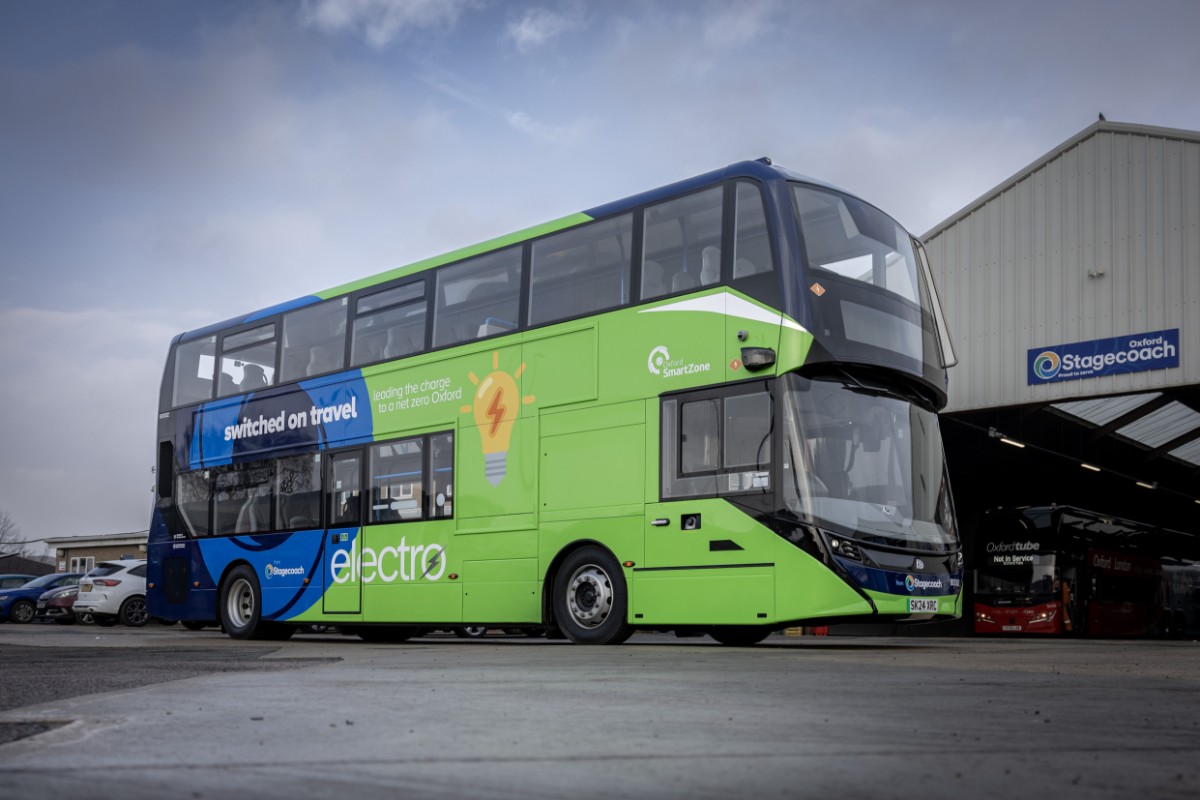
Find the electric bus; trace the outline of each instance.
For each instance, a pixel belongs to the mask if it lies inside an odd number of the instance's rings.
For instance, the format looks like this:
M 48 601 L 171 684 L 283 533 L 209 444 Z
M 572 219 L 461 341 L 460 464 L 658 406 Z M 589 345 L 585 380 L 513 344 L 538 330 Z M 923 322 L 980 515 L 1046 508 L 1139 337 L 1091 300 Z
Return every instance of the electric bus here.
M 918 622 L 959 617 L 963 560 L 937 418 L 954 355 L 921 244 L 889 216 L 857 197 L 761 160 L 742 163 L 177 336 L 170 344 L 160 393 L 156 493 L 148 544 L 150 614 L 197 624 L 218 622 L 234 638 L 285 638 L 302 625 L 334 625 L 372 641 L 404 641 L 422 629 L 471 625 L 543 628 L 580 643 L 620 643 L 638 629 L 708 635 L 725 644 L 750 645 L 787 626 L 851 621 Z

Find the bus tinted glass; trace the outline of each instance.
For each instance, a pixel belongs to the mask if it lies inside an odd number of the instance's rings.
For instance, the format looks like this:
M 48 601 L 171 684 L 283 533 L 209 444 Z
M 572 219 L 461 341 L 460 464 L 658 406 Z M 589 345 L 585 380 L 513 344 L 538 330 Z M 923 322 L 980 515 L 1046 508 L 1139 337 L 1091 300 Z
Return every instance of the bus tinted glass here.
M 615 219 L 598 222 L 551 236 L 534 243 L 531 275 L 530 324 L 535 325 L 570 318 L 628 303 L 632 256 L 632 215 L 624 215 Z
M 433 341 L 435 348 L 515 330 L 518 326 L 520 294 L 522 248 L 514 247 L 496 253 L 492 253 L 441 269 L 437 272 L 437 289 Z
M 343 369 L 345 364 L 345 347 L 347 298 L 340 298 L 290 312 L 283 317 L 283 355 L 281 365 L 281 381 L 287 382 Z
M 420 281 L 392 288 L 361 297 L 357 302 L 356 315 L 353 325 L 353 338 L 351 364 L 355 366 L 407 355 L 425 350 L 426 309 L 424 281 Z
M 213 377 L 215 366 L 216 336 L 211 336 L 182 344 L 177 347 L 175 355 L 175 371 L 173 387 L 172 404 L 177 406 L 206 401 L 213 397 Z
M 642 299 L 650 299 L 670 293 L 690 290 L 718 283 L 720 279 L 720 251 L 722 227 L 723 188 L 719 186 L 649 207 L 645 212 L 644 221 Z

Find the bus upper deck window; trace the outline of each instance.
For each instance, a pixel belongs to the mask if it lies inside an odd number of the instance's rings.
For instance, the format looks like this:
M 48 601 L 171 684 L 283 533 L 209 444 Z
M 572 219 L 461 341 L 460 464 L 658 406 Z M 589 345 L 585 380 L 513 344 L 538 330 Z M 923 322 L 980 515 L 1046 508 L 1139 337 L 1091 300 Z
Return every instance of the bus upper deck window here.
M 210 336 L 181 344 L 175 350 L 175 368 L 172 404 L 178 406 L 210 400 L 213 395 L 213 378 L 215 367 L 215 358 L 216 336 Z

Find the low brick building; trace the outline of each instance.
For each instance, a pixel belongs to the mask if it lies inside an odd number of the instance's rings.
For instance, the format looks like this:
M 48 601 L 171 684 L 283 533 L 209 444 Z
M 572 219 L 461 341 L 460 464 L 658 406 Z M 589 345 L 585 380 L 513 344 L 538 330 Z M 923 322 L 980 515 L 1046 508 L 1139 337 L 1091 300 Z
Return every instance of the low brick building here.
M 122 558 L 145 558 L 146 554 L 147 531 L 136 532 L 76 537 L 49 538 L 45 540 L 47 546 L 53 550 L 55 570 L 61 572 L 87 572 L 99 561 Z

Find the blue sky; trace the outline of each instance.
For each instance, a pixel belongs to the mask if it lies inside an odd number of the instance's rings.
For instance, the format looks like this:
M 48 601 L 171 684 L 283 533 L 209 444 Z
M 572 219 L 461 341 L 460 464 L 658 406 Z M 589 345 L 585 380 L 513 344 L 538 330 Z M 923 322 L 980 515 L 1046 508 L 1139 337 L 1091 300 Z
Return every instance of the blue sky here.
M 1101 110 L 1111 120 L 1200 130 L 1199 3 L 1156 0 L 1129 2 L 706 1 L 308 0 L 304 2 L 78 2 L 6 0 L 0 6 L 0 372 L 6 379 L 0 422 L 0 503 L 29 539 L 144 529 L 148 523 L 157 389 L 168 342 L 180 332 L 593 206 L 739 160 L 761 156 L 865 196 L 919 235 L 1093 121 Z

